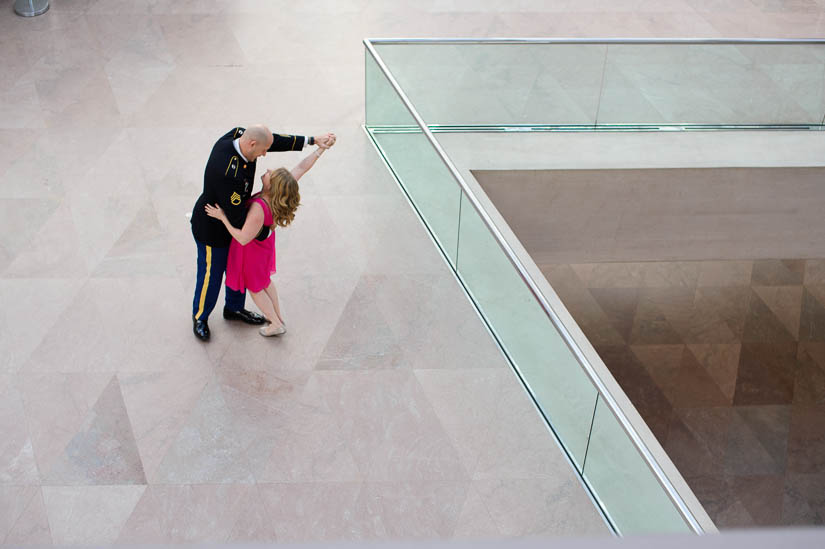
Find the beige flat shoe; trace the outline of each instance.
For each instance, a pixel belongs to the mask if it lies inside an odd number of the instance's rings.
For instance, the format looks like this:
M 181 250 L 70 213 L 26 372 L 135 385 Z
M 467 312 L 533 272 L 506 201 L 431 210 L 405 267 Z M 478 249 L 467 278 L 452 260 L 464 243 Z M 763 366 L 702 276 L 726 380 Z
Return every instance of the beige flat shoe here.
M 282 324 L 276 326 L 272 324 L 268 324 L 259 328 L 259 332 L 262 336 L 269 337 L 274 336 L 278 336 L 286 333 L 286 327 Z

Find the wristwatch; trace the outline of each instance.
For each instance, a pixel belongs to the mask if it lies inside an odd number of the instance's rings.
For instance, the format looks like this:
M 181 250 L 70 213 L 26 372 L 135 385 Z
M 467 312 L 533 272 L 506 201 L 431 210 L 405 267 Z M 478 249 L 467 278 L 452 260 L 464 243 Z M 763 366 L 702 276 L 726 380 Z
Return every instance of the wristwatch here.
M 314 136 L 310 136 L 308 140 L 309 145 L 311 146 L 315 144 L 315 141 Z

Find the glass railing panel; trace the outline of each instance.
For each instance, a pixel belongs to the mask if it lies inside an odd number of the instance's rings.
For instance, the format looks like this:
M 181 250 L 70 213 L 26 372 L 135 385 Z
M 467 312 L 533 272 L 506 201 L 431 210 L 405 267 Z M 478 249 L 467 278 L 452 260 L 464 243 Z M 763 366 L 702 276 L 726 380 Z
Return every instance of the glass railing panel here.
M 600 396 L 596 408 L 584 470 L 584 478 L 590 485 L 596 497 L 620 534 L 625 535 L 633 534 L 692 531 L 651 470 L 626 432 Z
M 501 44 L 492 43 L 402 44 L 379 44 L 375 46 L 426 123 L 431 126 L 586 125 L 608 125 L 821 126 L 825 117 L 825 44 L 761 44 L 615 43 L 563 43 Z
M 606 49 L 605 45 L 559 45 L 538 47 L 534 45 L 472 45 L 380 44 L 376 48 L 425 121 L 437 125 L 531 124 L 540 121 L 552 121 L 556 124 L 595 124 Z
M 543 413 L 577 467 L 581 471 L 596 400 L 597 392 L 579 363 L 503 251 L 467 197 L 462 196 L 458 259 L 458 274 L 479 309 L 506 352 Z
M 418 129 L 415 120 L 406 108 L 369 51 L 365 51 L 365 116 L 367 128 L 380 127 L 392 127 L 399 131 L 404 128 L 414 128 Z
M 601 124 L 684 124 L 733 125 L 793 125 L 820 124 L 825 113 L 825 58 L 825 47 L 812 45 L 642 44 L 609 45 L 597 122 Z
M 454 267 L 457 246 L 460 188 L 438 155 L 377 65 L 371 55 L 367 51 L 366 66 L 366 114 L 371 126 L 382 128 L 370 130 L 374 140 L 416 209 L 450 262 Z M 392 127 L 399 131 L 392 132 Z
M 460 189 L 439 157 L 423 133 L 376 133 L 373 137 L 396 176 L 447 257 L 451 265 L 455 266 L 458 232 Z

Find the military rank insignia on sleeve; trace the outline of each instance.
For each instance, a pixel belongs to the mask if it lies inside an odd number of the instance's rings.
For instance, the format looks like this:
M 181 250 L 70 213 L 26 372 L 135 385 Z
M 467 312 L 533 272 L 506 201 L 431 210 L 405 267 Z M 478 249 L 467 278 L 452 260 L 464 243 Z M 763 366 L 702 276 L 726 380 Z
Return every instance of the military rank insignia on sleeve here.
M 237 206 L 241 204 L 241 197 L 237 192 L 233 192 L 231 196 L 230 197 L 230 201 L 232 205 Z

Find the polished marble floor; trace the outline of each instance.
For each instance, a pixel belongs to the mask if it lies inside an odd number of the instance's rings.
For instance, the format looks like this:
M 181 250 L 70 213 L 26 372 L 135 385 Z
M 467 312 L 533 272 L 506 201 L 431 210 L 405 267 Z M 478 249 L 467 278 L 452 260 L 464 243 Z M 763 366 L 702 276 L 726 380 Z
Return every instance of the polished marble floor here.
M 250 540 L 309 541 L 313 540 L 604 535 L 607 529 L 363 134 L 363 36 L 819 36 L 825 28 L 823 2 L 709 2 L 704 0 L 528 1 L 506 6 L 490 0 L 272 2 L 268 0 L 54 0 L 45 16 L 21 20 L 7 2 L 0 14 L 0 377 L 0 539 L 5 544 L 78 544 Z M 199 191 L 205 156 L 216 136 L 232 126 L 261 121 L 280 131 L 311 133 L 335 130 L 340 143 L 307 177 L 298 221 L 279 236 L 279 288 L 291 333 L 277 341 L 263 340 L 254 331 L 213 319 L 213 342 L 203 347 L 191 335 L 189 318 L 195 264 L 186 215 Z M 298 162 L 298 154 L 267 156 L 266 167 Z
M 825 260 L 760 259 L 756 260 L 566 264 L 542 265 L 542 271 L 718 527 L 825 525 L 825 287 Z

